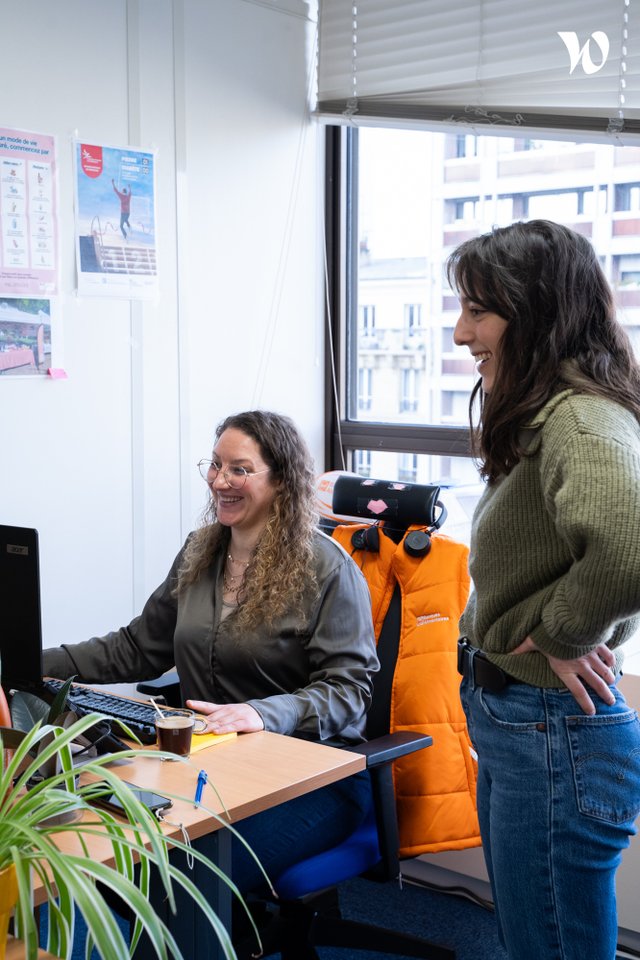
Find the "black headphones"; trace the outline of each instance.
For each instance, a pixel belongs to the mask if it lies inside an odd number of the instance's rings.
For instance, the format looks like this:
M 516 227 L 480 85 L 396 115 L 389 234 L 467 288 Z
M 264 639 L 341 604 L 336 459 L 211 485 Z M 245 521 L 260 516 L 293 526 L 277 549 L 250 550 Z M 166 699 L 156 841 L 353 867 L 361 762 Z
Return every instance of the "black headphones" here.
M 373 552 L 379 552 L 380 546 L 379 533 L 380 529 L 377 523 L 357 530 L 352 534 L 351 543 L 354 550 Z M 431 548 L 431 539 L 427 530 L 417 530 L 409 532 L 404 540 L 403 546 L 407 554 L 413 557 L 419 558 L 427 555 Z
M 422 557 L 427 555 L 431 548 L 431 539 L 428 530 L 417 530 L 409 532 L 404 540 L 403 546 L 407 554 L 413 557 Z
M 380 548 L 379 533 L 379 528 L 377 524 L 376 524 L 356 530 L 353 534 L 351 540 L 351 544 L 354 550 L 360 550 L 372 552 L 379 552 Z

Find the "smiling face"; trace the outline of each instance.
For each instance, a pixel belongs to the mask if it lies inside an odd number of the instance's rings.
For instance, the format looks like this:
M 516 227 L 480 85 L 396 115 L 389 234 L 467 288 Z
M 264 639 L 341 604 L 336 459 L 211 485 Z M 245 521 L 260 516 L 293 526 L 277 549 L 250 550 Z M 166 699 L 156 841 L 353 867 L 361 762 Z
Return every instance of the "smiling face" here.
M 262 456 L 259 445 L 249 436 L 237 428 L 229 428 L 222 433 L 213 449 L 212 461 L 221 468 L 215 480 L 209 484 L 216 505 L 217 517 L 220 523 L 231 528 L 232 536 L 236 531 L 255 540 L 259 538 L 269 517 L 272 505 L 277 493 L 277 488 L 273 483 L 270 471 Z M 249 475 L 241 489 L 231 489 L 222 472 L 231 467 L 243 467 Z
M 476 361 L 476 370 L 482 379 L 482 386 L 485 393 L 490 393 L 495 382 L 500 348 L 500 343 L 508 322 L 499 315 L 488 310 L 476 302 L 463 295 L 460 300 L 461 312 L 455 327 L 453 340 L 458 345 L 467 347 Z

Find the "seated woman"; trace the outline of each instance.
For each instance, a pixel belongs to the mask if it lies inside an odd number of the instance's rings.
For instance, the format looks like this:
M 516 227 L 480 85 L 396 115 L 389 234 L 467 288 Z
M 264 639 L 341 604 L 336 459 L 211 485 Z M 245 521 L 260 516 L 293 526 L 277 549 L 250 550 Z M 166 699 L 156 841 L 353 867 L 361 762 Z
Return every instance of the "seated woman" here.
M 292 421 L 273 412 L 251 411 L 229 417 L 218 426 L 211 459 L 199 463 L 211 493 L 203 524 L 188 537 L 163 584 L 151 595 L 142 612 L 129 625 L 100 638 L 44 651 L 44 674 L 63 679 L 73 675 L 87 683 L 136 681 L 156 677 L 176 665 L 187 705 L 206 715 L 211 733 L 269 731 L 339 746 L 362 742 L 372 690 L 372 675 L 378 670 L 368 589 L 358 567 L 336 542 L 315 529 L 313 465 L 306 445 Z M 239 822 L 236 826 L 254 850 L 271 879 L 305 857 L 330 848 L 348 836 L 362 822 L 371 798 L 367 771 Z M 243 893 L 262 886 L 262 874 L 241 843 L 233 841 L 233 879 Z

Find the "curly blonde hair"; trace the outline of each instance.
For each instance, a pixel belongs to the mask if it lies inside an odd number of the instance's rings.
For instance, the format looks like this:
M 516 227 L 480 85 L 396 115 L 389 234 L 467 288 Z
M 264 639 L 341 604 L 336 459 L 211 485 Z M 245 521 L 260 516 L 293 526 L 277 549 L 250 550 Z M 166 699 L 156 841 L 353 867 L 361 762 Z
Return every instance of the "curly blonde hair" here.
M 236 628 L 252 628 L 264 623 L 271 624 L 288 611 L 302 611 L 303 596 L 317 589 L 313 563 L 313 537 L 318 518 L 315 509 L 314 472 L 312 459 L 305 442 L 292 420 L 285 416 L 267 411 L 255 410 L 229 416 L 218 425 L 215 436 L 216 443 L 227 429 L 238 429 L 255 441 L 265 463 L 270 469 L 273 483 L 277 490 L 266 526 L 255 548 L 245 575 L 249 587 L 232 617 Z M 230 542 L 230 528 L 218 523 L 215 499 L 211 497 L 203 514 L 201 525 L 189 540 L 178 576 L 177 593 L 198 580 L 202 572 L 227 550 Z

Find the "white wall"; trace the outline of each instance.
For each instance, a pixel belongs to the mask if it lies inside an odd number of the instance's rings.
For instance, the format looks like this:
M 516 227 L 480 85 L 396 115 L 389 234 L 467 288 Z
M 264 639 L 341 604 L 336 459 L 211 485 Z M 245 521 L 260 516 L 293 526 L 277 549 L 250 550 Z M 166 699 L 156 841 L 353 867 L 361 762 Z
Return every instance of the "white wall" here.
M 128 622 L 163 576 L 205 502 L 205 489 L 194 464 L 210 451 L 214 426 L 229 413 L 257 405 L 291 414 L 306 435 L 321 470 L 323 389 L 322 364 L 323 334 L 319 236 L 321 131 L 308 120 L 309 58 L 315 32 L 303 0 L 37 0 L 0 0 L 4 82 L 0 90 L 0 125 L 53 134 L 57 137 L 60 232 L 60 309 L 67 380 L 0 378 L 0 523 L 38 527 L 40 534 L 45 645 L 77 641 Z M 76 296 L 71 143 L 74 135 L 86 142 L 157 150 L 157 213 L 160 298 L 154 304 Z

